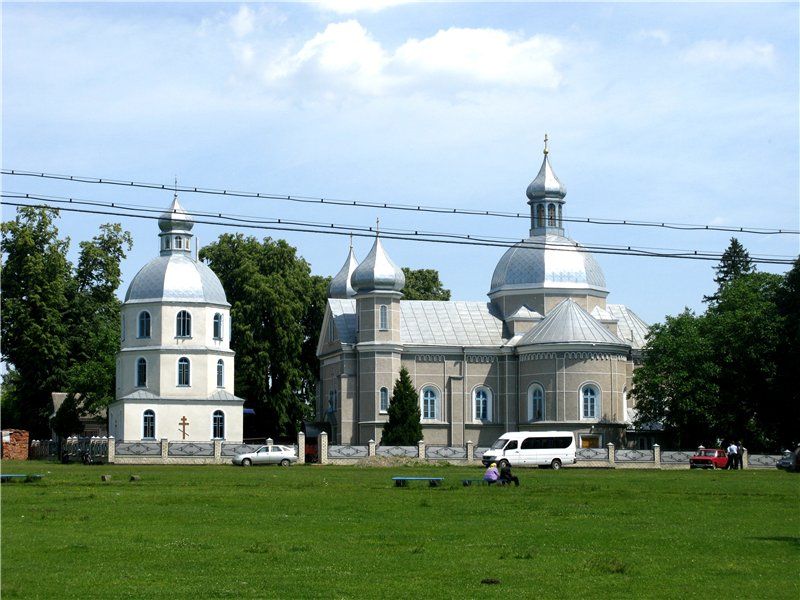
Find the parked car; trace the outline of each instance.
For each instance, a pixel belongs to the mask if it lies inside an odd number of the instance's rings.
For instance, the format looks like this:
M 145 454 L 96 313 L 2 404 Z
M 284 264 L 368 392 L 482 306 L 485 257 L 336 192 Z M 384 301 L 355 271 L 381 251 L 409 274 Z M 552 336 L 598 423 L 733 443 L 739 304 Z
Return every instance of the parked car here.
M 795 451 L 784 451 L 782 458 L 777 461 L 776 466 L 778 469 L 785 470 L 789 472 L 796 472 L 800 471 L 797 460 L 798 454 L 800 454 L 800 447 Z
M 282 466 L 288 466 L 298 461 L 298 457 L 292 448 L 281 445 L 273 445 L 269 446 L 265 445 L 260 447 L 256 451 L 246 453 L 236 454 L 232 461 L 234 465 L 248 466 L 266 464 L 278 464 Z
M 721 449 L 703 449 L 690 458 L 690 468 L 717 469 L 724 469 L 727 464 L 727 453 Z

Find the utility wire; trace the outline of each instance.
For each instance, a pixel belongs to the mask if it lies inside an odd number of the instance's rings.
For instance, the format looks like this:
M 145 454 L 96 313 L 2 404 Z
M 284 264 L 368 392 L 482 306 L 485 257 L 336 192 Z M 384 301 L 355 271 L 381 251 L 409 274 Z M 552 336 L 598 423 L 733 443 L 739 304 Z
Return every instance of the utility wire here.
M 32 177 L 82 183 L 97 184 L 164 190 L 186 193 L 192 193 L 317 204 L 421 212 L 528 219 L 530 215 L 525 213 L 496 211 L 485 211 L 456 208 L 347 200 L 297 195 L 239 191 L 182 185 L 139 182 L 92 177 L 54 174 L 13 169 L 2 169 L 2 174 L 6 175 Z M 562 217 L 561 221 L 602 225 L 635 226 L 691 231 L 716 231 L 765 235 L 779 235 L 783 234 L 800 235 L 800 230 L 792 229 L 778 229 L 751 227 L 690 224 L 584 217 Z
M 236 224 L 247 223 L 255 225 L 273 225 L 278 224 L 329 229 L 344 229 L 350 231 L 374 232 L 374 227 L 348 224 L 324 223 L 312 221 L 299 221 L 282 218 L 272 218 L 268 219 L 242 215 L 224 214 L 220 212 L 194 211 L 184 211 L 187 215 L 204 218 L 221 219 Z M 0 193 L 0 197 L 13 199 L 36 200 L 61 204 L 80 205 L 119 209 L 129 211 L 163 214 L 165 209 L 135 204 L 96 201 L 76 198 L 7 191 Z M 502 237 L 494 237 L 446 232 L 385 228 L 381 232 L 411 237 L 431 237 L 448 238 L 512 244 L 527 241 L 518 238 Z M 706 251 L 691 251 L 668 248 L 636 247 L 615 245 L 581 244 L 574 242 L 570 246 L 585 248 L 592 251 L 603 250 L 621 250 L 641 252 L 660 251 L 670 253 L 707 255 L 716 257 L 717 253 Z M 791 258 L 784 255 L 760 255 L 767 258 Z M 537 243 L 542 248 L 545 244 Z M 562 249 L 565 244 L 558 244 Z
M 635 248 L 615 249 L 599 249 L 588 246 L 569 246 L 523 241 L 514 243 L 497 241 L 484 241 L 472 239 L 446 239 L 430 236 L 409 237 L 403 234 L 380 232 L 384 239 L 460 245 L 468 245 L 509 248 L 514 247 L 568 251 L 590 252 L 596 254 L 618 255 L 714 261 L 720 261 L 722 255 L 695 251 L 675 252 L 670 253 L 649 251 Z M 194 220 L 195 223 L 219 226 L 223 227 L 313 233 L 329 235 L 350 235 L 358 237 L 374 237 L 375 233 L 370 226 L 368 230 L 339 227 L 332 224 L 327 226 L 320 224 L 315 226 L 287 224 L 283 222 L 257 224 L 244 222 L 235 224 L 228 222 L 212 220 Z M 160 216 L 119 212 L 119 207 L 113 206 L 117 211 L 82 208 L 56 207 L 46 204 L 33 204 L 18 202 L 5 202 L 8 206 L 46 208 L 67 212 L 102 215 L 153 220 L 158 220 Z M 793 265 L 793 260 L 756 256 L 750 256 L 753 263 Z

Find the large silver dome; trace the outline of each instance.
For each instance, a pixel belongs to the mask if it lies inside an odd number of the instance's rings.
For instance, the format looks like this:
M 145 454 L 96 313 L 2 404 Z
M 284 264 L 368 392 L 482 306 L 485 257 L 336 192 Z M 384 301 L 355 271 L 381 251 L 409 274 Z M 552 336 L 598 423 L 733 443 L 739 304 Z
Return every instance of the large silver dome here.
M 365 259 L 353 270 L 350 281 L 352 287 L 356 293 L 374 291 L 401 291 L 405 286 L 405 276 L 403 272 L 391 259 L 383 248 L 380 238 L 376 237 L 373 247 Z
M 191 303 L 205 303 L 229 306 L 222 284 L 212 270 L 203 263 L 182 254 L 170 254 L 155 258 L 145 265 L 135 276 L 126 293 L 125 302 L 175 301 Z
M 533 236 L 509 249 L 499 261 L 493 275 L 489 294 L 506 290 L 552 288 L 591 289 L 606 291 L 603 271 L 593 256 L 588 252 L 584 251 L 571 239 L 558 235 L 549 234 Z

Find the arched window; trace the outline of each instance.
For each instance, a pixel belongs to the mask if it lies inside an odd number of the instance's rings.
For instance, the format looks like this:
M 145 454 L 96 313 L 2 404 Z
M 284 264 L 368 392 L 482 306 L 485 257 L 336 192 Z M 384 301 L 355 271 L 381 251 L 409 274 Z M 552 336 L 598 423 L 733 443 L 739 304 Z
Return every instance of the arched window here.
M 213 320 L 213 335 L 214 339 L 221 340 L 223 336 L 223 316 L 219 313 L 215 313 Z
M 149 311 L 143 311 L 139 313 L 138 320 L 138 326 L 137 337 L 142 338 L 151 338 L 151 317 Z
M 224 439 L 225 429 L 225 419 L 224 414 L 221 410 L 217 410 L 213 412 L 212 421 L 212 439 Z
M 164 245 L 165 249 L 169 250 L 170 248 L 170 239 L 167 235 L 164 239 Z
M 329 391 L 328 400 L 328 411 L 326 412 L 332 413 L 336 411 L 337 399 L 337 390 L 333 389 Z
M 335 334 L 335 324 L 333 315 L 331 315 L 328 324 L 328 333 L 327 335 L 328 341 L 333 341 L 336 339 Z
M 561 227 L 562 225 L 562 205 L 559 204 L 558 207 L 558 226 Z
M 185 357 L 181 357 L 178 361 L 178 371 L 177 386 L 190 386 L 190 363 L 189 359 Z
M 143 439 L 155 439 L 155 414 L 153 410 L 148 409 L 144 411 L 143 416 Z
M 422 404 L 421 411 L 423 420 L 439 420 L 439 398 L 438 391 L 432 387 L 425 387 L 422 392 Z
M 389 326 L 388 307 L 385 305 L 380 305 L 380 317 L 379 330 L 388 330 Z
M 474 419 L 478 421 L 492 421 L 492 397 L 491 390 L 486 387 L 477 387 L 473 393 L 474 415 Z
M 224 362 L 221 358 L 217 361 L 216 372 L 216 377 L 217 387 L 224 387 Z
M 191 337 L 191 314 L 187 311 L 183 310 L 178 313 L 176 319 L 176 337 Z
M 555 205 L 553 204 L 549 204 L 548 207 L 548 226 L 555 226 L 556 224 L 556 218 Z
M 175 239 L 175 246 L 177 249 L 181 249 L 182 247 L 182 239 L 180 236 L 176 236 Z
M 140 358 L 137 360 L 136 371 L 136 387 L 147 387 L 147 362 L 145 358 Z
M 384 413 L 388 412 L 389 404 L 389 390 L 385 387 L 380 388 L 380 412 Z
M 543 204 L 537 204 L 537 227 L 543 227 L 545 224 L 545 213 Z
M 530 421 L 539 421 L 544 419 L 544 392 L 542 386 L 538 384 L 534 384 L 530 386 L 528 393 L 528 417 Z
M 581 389 L 581 419 L 597 419 L 599 414 L 599 392 L 596 386 L 591 384 L 586 384 Z

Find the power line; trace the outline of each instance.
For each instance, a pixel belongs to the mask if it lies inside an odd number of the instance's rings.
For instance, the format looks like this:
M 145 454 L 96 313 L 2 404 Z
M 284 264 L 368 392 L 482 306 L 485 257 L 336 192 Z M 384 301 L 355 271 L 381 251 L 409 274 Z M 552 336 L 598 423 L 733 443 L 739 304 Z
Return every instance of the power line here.
M 239 191 L 182 185 L 139 182 L 103 178 L 54 174 L 13 169 L 2 169 L 2 174 L 6 175 L 32 177 L 82 183 L 110 185 L 213 195 L 317 204 L 406 211 L 524 219 L 528 219 L 531 215 L 517 212 L 485 211 L 432 206 L 360 201 L 297 195 Z M 583 217 L 562 217 L 561 221 L 602 225 L 629 226 L 647 227 L 689 231 L 715 231 L 764 235 L 800 235 L 800 230 L 733 226 L 709 225 Z
M 524 241 L 519 242 L 485 241 L 473 239 L 447 239 L 425 235 L 414 237 L 390 232 L 380 232 L 384 239 L 446 244 L 512 248 L 516 247 L 562 251 L 590 252 L 596 254 L 618 255 L 714 261 L 720 261 L 722 255 L 695 251 L 686 251 L 668 253 L 648 251 L 634 248 L 617 249 L 576 245 L 567 246 Z M 287 231 L 333 235 L 351 235 L 357 237 L 374 237 L 375 234 L 371 227 L 366 229 L 354 229 L 332 225 L 296 225 L 277 220 L 273 223 L 252 223 L 244 222 L 234 223 L 211 220 L 195 220 L 195 223 L 227 227 L 280 231 Z M 55 209 L 60 211 L 121 217 L 157 220 L 160 216 L 118 212 L 120 207 L 114 206 L 117 211 L 80 208 L 56 207 L 46 204 L 33 204 L 18 202 L 5 202 L 11 206 Z M 753 263 L 793 265 L 793 260 L 756 256 L 750 256 Z
M 349 231 L 360 231 L 370 233 L 375 232 L 374 227 L 348 224 L 324 223 L 313 221 L 300 221 L 283 218 L 268 218 L 203 211 L 184 211 L 190 216 L 225 220 L 237 225 L 245 223 L 253 225 L 287 225 L 331 229 L 343 229 Z M 138 211 L 161 214 L 166 211 L 162 208 L 155 208 L 143 205 L 113 202 L 106 202 L 77 198 L 6 191 L 0 194 L 0 197 L 13 199 L 36 200 L 61 204 L 81 205 L 120 209 L 128 211 Z M 389 228 L 383 228 L 384 233 L 417 238 L 423 237 L 449 238 L 507 244 L 515 244 L 527 241 L 519 238 L 485 236 L 447 232 Z M 718 256 L 715 252 L 676 249 L 668 248 L 636 247 L 620 245 L 579 244 L 575 241 L 571 246 L 584 248 L 591 251 L 610 250 L 622 250 L 639 253 L 657 251 L 669 254 L 682 254 Z M 765 258 L 778 258 L 791 259 L 785 255 L 762 255 Z M 545 248 L 545 243 L 539 245 Z M 563 248 L 564 244 L 558 245 Z

